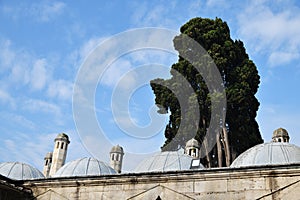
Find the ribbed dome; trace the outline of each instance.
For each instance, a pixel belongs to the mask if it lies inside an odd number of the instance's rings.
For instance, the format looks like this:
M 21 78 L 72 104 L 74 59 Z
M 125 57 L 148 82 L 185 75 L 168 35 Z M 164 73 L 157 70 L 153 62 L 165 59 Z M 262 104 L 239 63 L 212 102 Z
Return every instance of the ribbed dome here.
M 190 140 L 186 142 L 186 148 L 189 147 L 194 147 L 199 148 L 199 142 L 195 139 L 194 138 L 190 139 Z
M 161 152 L 152 156 L 151 157 L 144 160 L 136 167 L 135 172 L 144 172 L 161 171 L 159 172 L 170 171 L 189 170 L 191 166 L 191 162 L 193 159 L 192 157 L 182 153 L 181 151 L 168 151 L 164 152 Z M 202 164 L 199 168 L 203 168 Z
M 19 162 L 3 162 L 5 163 L 0 163 L 0 174 L 9 178 L 17 180 L 27 180 L 34 179 L 45 178 L 43 174 L 37 169 L 27 164 Z
M 270 142 L 271 143 L 260 144 L 253 147 L 249 149 L 236 158 L 231 165 L 231 167 L 251 166 L 264 165 L 274 165 L 283 164 L 300 163 L 300 148 L 292 144 L 288 143 L 284 143 Z
M 107 164 L 94 158 L 82 158 L 70 162 L 66 164 L 57 171 L 53 177 L 61 177 L 80 176 L 84 176 L 103 175 L 116 174 L 116 171 Z

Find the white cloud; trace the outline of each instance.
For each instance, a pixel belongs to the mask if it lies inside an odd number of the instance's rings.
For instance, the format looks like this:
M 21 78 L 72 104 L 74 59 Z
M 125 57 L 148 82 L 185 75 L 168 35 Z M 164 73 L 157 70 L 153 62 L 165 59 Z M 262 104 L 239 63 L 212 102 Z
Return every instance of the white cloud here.
M 28 53 L 26 50 L 13 48 L 9 40 L 0 40 L 0 44 L 3 44 L 3 51 L 0 51 L 0 73 L 1 77 L 0 82 L 3 89 L 0 92 L 2 102 L 6 101 L 7 102 L 13 103 L 13 98 L 4 91 L 9 91 L 13 94 L 22 90 L 27 90 L 27 97 L 33 93 L 38 94 L 38 92 L 44 93 L 49 97 L 61 100 L 71 99 L 73 90 L 73 83 L 67 80 L 63 79 L 59 79 L 55 77 L 53 63 L 50 62 L 51 58 L 39 58 L 33 55 Z
M 8 103 L 10 106 L 15 107 L 15 102 L 14 98 L 12 98 L 10 94 L 5 91 L 0 89 L 0 102 L 4 103 Z
M 13 140 L 7 139 L 5 141 L 4 139 L 4 144 L 6 148 L 7 146 L 7 149 L 11 150 L 16 149 L 16 146 Z
M 297 52 L 300 50 L 300 40 L 298 36 L 300 35 L 300 19 L 299 8 L 296 8 L 291 5 L 285 9 L 276 9 L 280 6 L 284 6 L 282 2 L 277 2 L 276 6 L 272 5 L 269 1 L 252 1 L 247 6 L 246 10 L 239 15 L 239 34 L 246 43 L 258 54 L 267 55 L 268 63 L 271 66 L 275 66 L 286 64 L 294 60 L 299 57 Z
M 22 87 L 27 86 L 34 91 L 40 90 L 44 89 L 47 84 L 52 78 L 52 72 L 48 62 L 45 58 L 40 59 L 34 57 L 30 55 L 25 52 L 18 52 L 14 54 L 19 58 L 17 59 L 16 59 L 8 66 L 6 71 L 9 75 L 7 77 L 3 77 L 3 78 L 7 78 L 7 82 L 5 84 L 9 87 L 13 87 L 13 89 L 16 89 Z
M 70 24 L 69 27 L 66 27 L 65 34 L 63 37 L 64 37 L 66 42 L 71 45 L 77 44 L 78 42 L 77 38 L 83 39 L 87 33 L 84 24 L 82 24 L 78 21 L 74 21 L 73 24 Z
M 47 92 L 48 96 L 52 97 L 53 98 L 58 98 L 64 100 L 70 100 L 72 99 L 73 89 L 73 85 L 71 82 L 64 80 L 58 80 L 56 81 L 52 81 L 49 85 Z
M 135 126 L 138 122 L 138 119 L 137 118 L 133 118 L 131 115 L 130 117 L 128 112 L 127 114 L 125 114 L 115 117 L 109 121 L 113 124 L 117 123 L 116 124 L 120 127 L 118 128 L 123 128 L 121 127 L 128 129 L 133 128 L 131 129 L 135 128 L 134 124 Z
M 165 4 L 158 4 L 153 2 L 147 1 L 135 3 L 131 4 L 135 12 L 131 17 L 131 20 L 134 26 L 139 26 L 143 27 L 148 26 L 160 27 L 176 29 L 177 30 L 184 22 L 190 18 L 195 17 L 203 7 L 201 7 L 202 3 L 200 0 L 198 0 L 191 3 L 186 3 L 183 1 L 172 1 Z M 178 16 L 178 10 L 182 13 Z
M 36 127 L 36 125 L 30 120 L 24 116 L 20 114 L 9 112 L 5 112 L 5 111 L 0 113 L 1 117 L 2 122 L 3 121 L 7 120 L 9 122 L 7 123 L 13 124 L 17 127 L 22 127 L 27 128 L 31 130 L 35 129 Z
M 11 6 L 5 5 L 2 9 L 3 13 L 7 16 L 14 20 L 19 20 L 19 19 L 23 20 L 25 17 L 35 21 L 42 22 L 48 22 L 54 19 L 63 14 L 63 12 L 66 6 L 66 4 L 62 2 L 56 1 L 40 1 L 42 2 L 29 3 L 27 4 L 23 2 L 19 4 L 17 5 L 19 6 Z
M 143 50 L 135 51 L 130 53 L 130 59 L 134 64 L 136 66 L 145 65 L 155 63 L 162 65 L 170 66 L 177 61 L 178 57 L 178 54 L 171 53 L 160 49 L 156 49 L 152 50 L 148 49 L 141 49 Z M 159 37 L 155 37 L 156 42 L 163 43 L 170 43 L 165 45 L 166 46 L 171 46 L 173 45 L 171 40 L 169 41 L 165 41 L 165 38 L 158 36 Z
M 79 53 L 80 61 L 82 61 L 97 47 L 100 43 L 106 39 L 108 38 L 106 37 L 96 37 L 92 38 L 85 42 L 79 50 Z
M 1 7 L 1 10 L 3 13 L 4 14 L 8 17 L 14 20 L 17 20 L 19 17 L 18 13 L 19 13 L 21 9 L 19 6 L 19 8 L 11 7 L 13 6 L 3 5 L 3 7 Z
M 133 5 L 135 11 L 131 17 L 131 20 L 135 26 L 163 26 L 168 25 L 169 28 L 170 24 L 172 26 L 174 25 L 174 21 L 176 21 L 176 19 L 171 19 L 165 16 L 167 15 L 171 15 L 173 10 L 176 6 L 176 2 L 170 2 L 167 4 L 157 4 L 153 5 L 153 3 L 145 1 L 143 3 L 139 2 L 131 4 Z M 151 9 L 148 8 L 151 7 Z
M 11 85 L 16 83 L 19 85 L 17 86 L 23 85 L 23 86 L 28 84 L 30 81 L 30 67 L 29 67 L 24 59 L 19 58 L 19 60 L 11 66 L 11 70 L 9 75 L 8 78 Z M 19 61 L 24 63 L 18 63 Z
M 135 82 L 135 74 L 133 73 L 129 73 L 131 74 L 124 77 L 122 76 L 132 69 L 132 65 L 130 61 L 123 59 L 119 59 L 119 60 L 112 64 L 113 65 L 108 66 L 107 70 L 103 74 L 100 80 L 100 83 L 106 85 L 110 87 L 114 87 L 119 82 L 121 78 L 123 78 L 121 87 L 125 89 L 126 88 L 130 88 Z
M 164 12 L 166 8 L 164 6 L 160 5 L 157 6 L 152 9 L 151 8 L 151 12 L 147 12 L 147 14 L 145 14 L 142 18 L 143 21 L 148 24 L 154 24 L 160 21 L 161 19 L 161 14 L 164 13 Z
M 188 9 L 190 13 L 189 12 L 189 16 L 193 16 L 193 17 L 197 16 L 197 13 L 198 15 L 200 9 L 203 9 L 203 4 L 205 3 L 201 0 L 193 0 L 195 1 L 191 1 L 188 6 Z M 209 5 L 208 3 L 210 2 L 208 0 L 207 5 Z
M 272 52 L 269 57 L 268 62 L 272 66 L 283 66 L 288 63 L 292 61 L 293 60 L 299 59 L 299 55 L 300 56 L 298 52 L 291 52 L 293 53 L 287 52 Z
M 46 59 L 40 59 L 33 56 L 26 51 L 21 49 L 17 49 L 13 48 L 10 40 L 0 40 L 1 44 L 3 45 L 2 50 L 0 53 L 0 60 L 1 66 L 0 71 L 2 74 L 1 81 L 1 85 L 14 90 L 19 88 L 23 86 L 29 85 L 33 90 L 41 90 L 45 85 L 48 78 L 51 74 L 49 70 L 48 64 Z
M 71 64 L 75 66 L 80 66 L 78 70 L 78 72 L 82 73 L 84 78 L 85 79 L 81 81 L 88 82 L 90 82 L 97 81 L 99 77 L 97 75 L 97 71 L 99 66 L 99 60 L 104 59 L 103 57 L 107 58 L 108 56 L 100 54 L 95 57 L 91 58 L 89 57 L 97 48 L 97 47 L 100 43 L 106 39 L 106 37 L 93 37 L 84 42 L 80 47 L 71 53 L 69 55 L 67 58 L 69 63 L 73 63 Z M 86 59 L 89 58 L 88 60 Z
M 107 48 L 109 52 L 102 52 L 100 47 L 97 46 L 107 38 L 105 37 L 96 37 L 90 39 L 82 45 L 82 47 L 77 51 L 78 57 L 78 61 L 80 64 L 84 64 L 80 70 L 80 76 L 85 78 L 81 80 L 87 83 L 96 83 L 99 79 L 99 83 L 107 86 L 112 87 L 116 85 L 118 81 L 124 74 L 130 70 L 132 66 L 131 62 L 125 59 L 117 58 L 115 54 L 118 50 L 120 44 L 116 44 L 116 41 L 112 39 L 112 40 L 104 44 L 104 48 Z M 126 83 L 121 87 L 128 87 L 128 85 L 132 85 L 134 81 L 134 77 L 125 77 Z
M 126 43 L 120 43 L 117 37 L 113 37 L 108 41 L 102 44 L 100 43 L 107 38 L 103 37 L 99 38 L 92 38 L 83 45 L 78 52 L 79 58 L 83 63 L 81 71 L 80 77 L 84 77 L 83 82 L 95 82 L 99 80 L 99 83 L 113 88 L 123 77 L 123 84 L 119 85 L 125 89 L 130 87 L 135 84 L 136 74 L 133 73 L 125 74 L 134 68 L 144 64 L 155 63 L 165 64 L 169 67 L 177 59 L 177 55 L 175 55 L 160 49 L 151 50 L 147 48 L 160 44 L 173 50 L 172 40 L 166 40 L 166 38 L 161 36 L 162 31 L 159 29 L 155 32 L 154 30 L 151 34 L 137 35 L 144 38 L 137 41 L 135 35 L 138 32 L 133 32 L 133 36 L 126 38 L 128 43 L 134 43 L 133 47 L 141 45 L 145 46 L 145 49 L 134 51 L 124 55 L 118 55 L 119 52 L 128 51 L 127 48 Z M 103 53 L 102 49 L 108 50 Z M 126 77 L 122 76 L 126 74 Z M 99 46 L 99 44 L 104 46 Z
M 5 69 L 9 67 L 15 58 L 15 54 L 11 49 L 11 41 L 9 40 L 2 40 L 4 41 L 0 41 L 1 50 L 0 53 L 0 72 L 1 72 Z
M 28 99 L 30 100 L 26 100 L 23 105 L 23 109 L 27 110 L 34 113 L 37 112 L 52 113 L 56 115 L 61 115 L 61 111 L 60 107 L 55 104 L 47 102 L 42 100 L 34 99 Z
M 47 79 L 47 75 L 49 72 L 48 73 L 45 66 L 46 64 L 46 60 L 44 59 L 39 59 L 37 60 L 36 60 L 31 71 L 31 75 L 30 77 L 31 81 L 31 85 L 33 89 L 38 90 L 43 89 L 46 83 Z
M 49 1 L 50 2 L 45 2 L 38 5 L 37 5 L 31 9 L 35 10 L 37 17 L 39 17 L 38 19 L 45 22 L 49 21 L 57 16 L 62 14 L 65 7 L 66 6 L 65 3 L 61 2 L 57 2 Z

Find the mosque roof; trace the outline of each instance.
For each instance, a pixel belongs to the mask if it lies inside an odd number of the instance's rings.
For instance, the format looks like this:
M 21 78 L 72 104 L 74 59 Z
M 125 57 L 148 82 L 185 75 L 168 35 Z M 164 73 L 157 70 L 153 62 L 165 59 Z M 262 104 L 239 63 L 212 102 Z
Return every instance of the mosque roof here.
M 231 165 L 231 167 L 253 166 L 262 165 L 278 165 L 283 164 L 300 163 L 300 147 L 297 146 L 289 143 L 279 142 L 269 142 L 271 143 L 266 143 L 257 145 L 249 149 L 240 155 L 235 159 Z
M 147 172 L 158 171 L 163 172 L 168 171 L 172 171 L 189 170 L 191 166 L 191 163 L 193 159 L 194 158 L 190 156 L 185 154 L 184 155 L 182 151 L 164 151 L 166 152 L 161 152 L 154 155 L 149 158 L 147 158 L 144 160 L 136 167 L 135 172 Z M 201 164 L 200 168 L 204 168 Z
M 116 174 L 116 171 L 107 164 L 94 158 L 90 158 L 86 157 L 85 158 L 81 158 L 67 163 L 57 171 L 53 177 L 63 177 L 80 176 L 84 176 L 103 175 Z
M 0 174 L 7 177 L 11 179 L 20 180 L 27 180 L 34 179 L 45 178 L 43 174 L 37 169 L 27 164 L 19 162 L 2 162 L 4 163 L 0 163 Z

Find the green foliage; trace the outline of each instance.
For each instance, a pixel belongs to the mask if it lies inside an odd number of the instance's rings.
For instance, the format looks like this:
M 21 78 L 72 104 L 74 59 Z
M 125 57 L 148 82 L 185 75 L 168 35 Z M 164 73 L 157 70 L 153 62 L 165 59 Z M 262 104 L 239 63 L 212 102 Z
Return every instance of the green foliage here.
M 218 18 L 214 19 L 194 18 L 182 26 L 180 30 L 182 34 L 185 34 L 197 41 L 208 53 L 214 61 L 219 70 L 223 80 L 226 91 L 227 105 L 226 123 L 225 123 L 228 134 L 230 146 L 233 153 L 238 155 L 247 149 L 259 143 L 263 142 L 259 130 L 258 125 L 255 119 L 259 104 L 255 96 L 260 80 L 255 64 L 249 58 L 242 42 L 238 40 L 233 41 L 230 37 L 230 31 L 226 23 Z M 195 138 L 201 143 L 209 125 L 211 109 L 211 98 L 218 99 L 218 94 L 210 95 L 206 84 L 201 76 L 193 66 L 186 60 L 179 56 L 178 62 L 172 65 L 172 68 L 179 72 L 186 78 L 196 94 L 188 98 L 183 103 L 187 105 L 193 100 L 197 100 L 199 106 L 200 116 L 200 121 L 194 121 L 195 117 L 187 113 L 191 126 L 186 128 L 184 132 L 176 135 L 182 119 L 181 114 L 185 112 L 174 94 L 168 89 L 158 83 L 172 86 L 180 91 L 185 90 L 179 85 L 174 85 L 178 76 L 171 71 L 172 76 L 169 80 L 158 79 L 151 81 L 151 86 L 156 97 L 156 104 L 159 105 L 159 113 L 164 114 L 168 112 L 171 113 L 168 125 L 166 126 L 165 133 L 166 140 L 162 150 L 176 150 L 181 147 L 185 147 L 185 142 L 190 139 L 188 134 L 196 125 L 200 125 Z M 178 35 L 173 40 L 175 49 L 179 51 L 179 55 L 181 54 L 179 46 L 183 46 Z M 172 140 L 176 140 L 174 144 L 168 145 Z M 198 54 L 191 50 L 191 53 Z M 214 154 L 214 149 L 210 154 Z M 207 65 L 202 67 L 211 67 Z

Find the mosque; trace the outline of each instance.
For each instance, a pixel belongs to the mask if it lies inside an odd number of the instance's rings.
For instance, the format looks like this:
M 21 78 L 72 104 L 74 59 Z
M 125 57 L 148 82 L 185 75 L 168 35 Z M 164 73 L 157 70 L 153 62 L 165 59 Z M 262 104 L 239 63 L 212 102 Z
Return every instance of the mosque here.
M 273 132 L 272 142 L 257 145 L 249 149 L 237 157 L 232 163 L 230 167 L 214 168 L 206 168 L 200 163 L 199 152 L 200 146 L 197 140 L 193 139 L 187 141 L 185 150 L 160 152 L 146 159 L 136 166 L 135 171 L 122 173 L 122 165 L 124 157 L 124 149 L 119 145 L 112 147 L 110 154 L 110 160 L 109 164 L 93 158 L 82 158 L 66 163 L 65 162 L 70 141 L 68 136 L 64 133 L 59 134 L 55 139 L 53 152 L 47 153 L 44 159 L 43 173 L 28 164 L 17 162 L 8 162 L 0 163 L 0 199 L 34 199 L 39 200 L 82 199 L 99 199 L 103 200 L 118 199 L 129 199 L 133 200 L 144 199 L 158 200 L 171 199 L 185 200 L 196 199 L 286 199 L 291 200 L 300 198 L 300 147 L 289 143 L 290 138 L 288 132 L 281 127 Z

